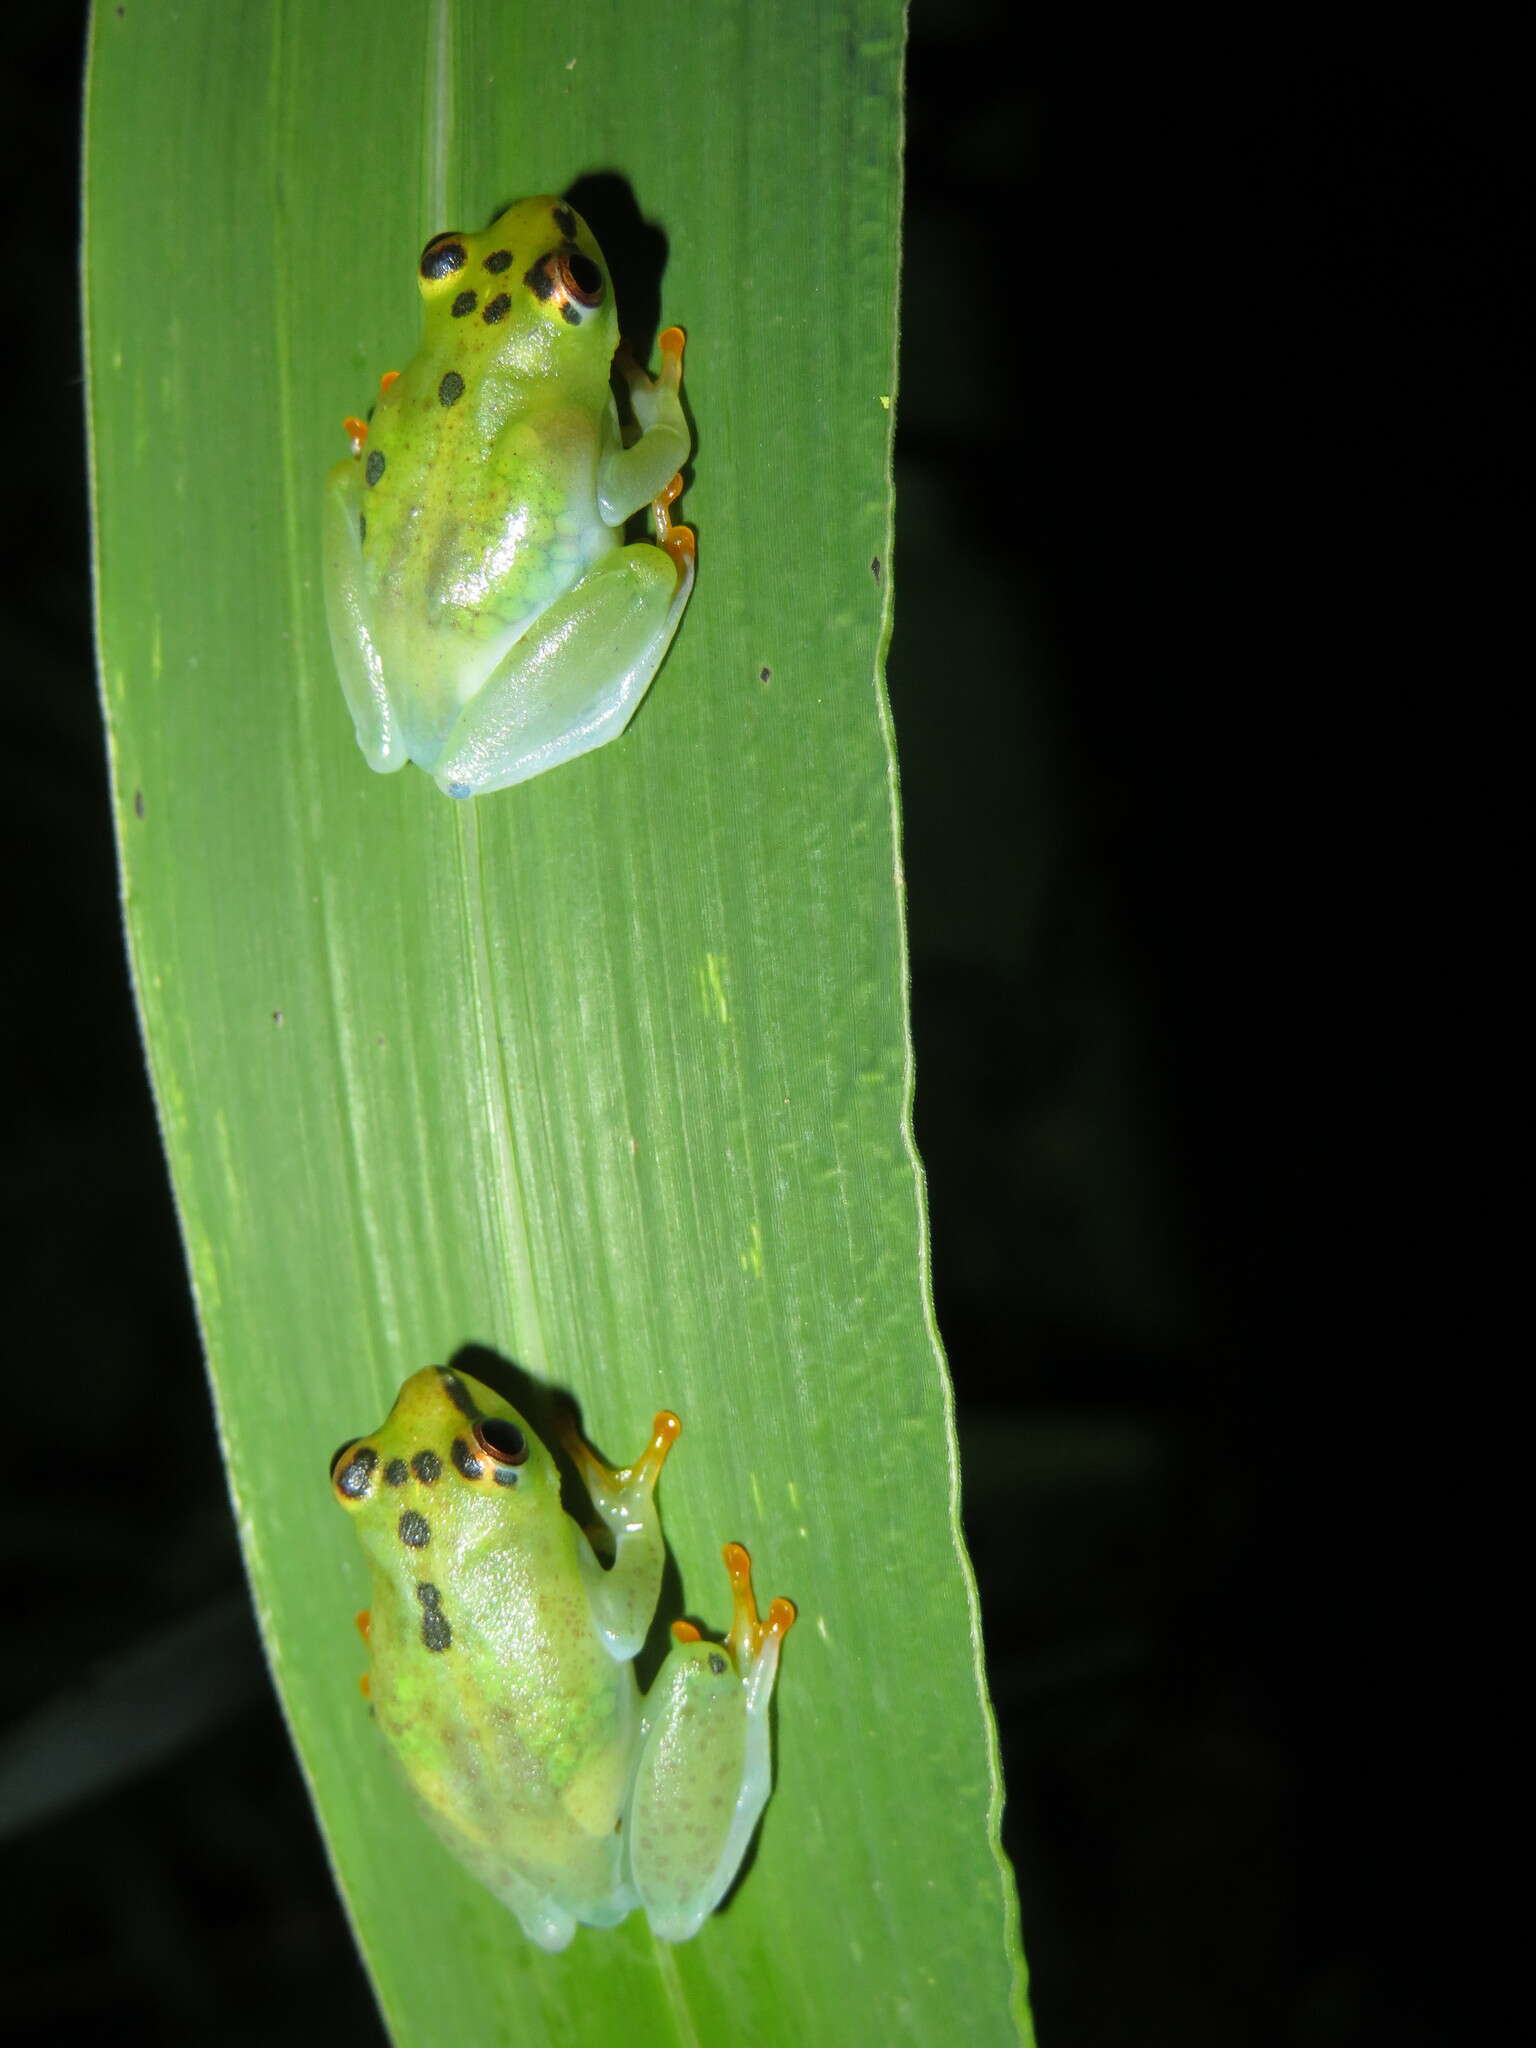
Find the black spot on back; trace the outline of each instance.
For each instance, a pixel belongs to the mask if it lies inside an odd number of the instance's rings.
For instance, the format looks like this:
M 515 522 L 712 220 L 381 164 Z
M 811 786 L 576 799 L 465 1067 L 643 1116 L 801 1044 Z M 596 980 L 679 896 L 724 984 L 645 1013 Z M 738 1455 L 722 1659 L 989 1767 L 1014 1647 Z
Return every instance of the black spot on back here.
M 428 1485 L 434 1484 L 441 1475 L 442 1468 L 441 1461 L 431 1449 L 422 1449 L 411 1459 L 411 1468 L 422 1483 Z
M 457 1375 L 447 1368 L 439 1367 L 438 1372 L 443 1389 L 454 1404 L 471 1422 L 480 1420 L 482 1412 L 462 1381 Z
M 365 466 L 365 482 L 370 486 L 375 486 L 386 469 L 386 459 L 381 449 L 375 448 L 368 453 Z
M 366 540 L 367 525 L 366 520 L 366 515 L 359 513 L 359 545 L 363 544 Z
M 452 1643 L 452 1631 L 446 1615 L 441 1611 L 441 1596 L 438 1588 L 430 1582 L 417 1582 L 416 1593 L 423 1610 L 421 1634 L 424 1645 L 429 1651 L 438 1652 L 446 1651 Z
M 426 1547 L 431 1539 L 430 1525 L 424 1516 L 415 1510 L 407 1509 L 402 1512 L 398 1524 L 398 1532 L 401 1542 L 410 1548 L 419 1549 Z
M 524 276 L 523 282 L 541 301 L 549 298 L 554 290 L 554 281 L 549 271 L 542 262 L 534 265 Z
M 490 325 L 499 323 L 510 309 L 511 301 L 507 293 L 500 293 L 484 307 L 481 317 L 485 324 Z
M 724 1674 L 728 1667 L 726 1660 L 719 1652 L 713 1652 L 708 1659 L 708 1666 L 711 1673 L 717 1676 Z
M 561 316 L 568 324 L 575 325 L 581 324 L 583 317 L 582 311 L 568 300 L 561 305 Z
M 389 1462 L 384 1475 L 386 1483 L 392 1487 L 398 1487 L 405 1484 L 409 1475 L 409 1469 L 403 1459 L 395 1458 Z
M 482 266 L 485 270 L 494 274 L 499 274 L 507 269 L 513 260 L 509 249 L 500 249 L 485 258 Z
M 519 1475 L 518 1470 L 493 1463 L 492 1470 L 492 1475 L 496 1484 L 506 1487 L 515 1487 L 519 1482 Z
M 450 1456 L 455 1467 L 464 1478 L 471 1480 L 477 1480 L 482 1476 L 483 1468 L 482 1462 L 473 1456 L 465 1439 L 457 1436 L 452 1443 Z
M 438 388 L 439 403 L 445 407 L 453 405 L 462 395 L 465 387 L 463 377 L 455 371 L 450 370 L 443 377 Z
M 472 290 L 466 290 L 458 295 L 453 302 L 451 310 L 453 317 L 461 318 L 474 311 L 478 302 L 478 294 Z
M 577 227 L 575 215 L 570 209 L 557 205 L 552 211 L 552 219 L 562 235 L 569 239 L 574 239 Z

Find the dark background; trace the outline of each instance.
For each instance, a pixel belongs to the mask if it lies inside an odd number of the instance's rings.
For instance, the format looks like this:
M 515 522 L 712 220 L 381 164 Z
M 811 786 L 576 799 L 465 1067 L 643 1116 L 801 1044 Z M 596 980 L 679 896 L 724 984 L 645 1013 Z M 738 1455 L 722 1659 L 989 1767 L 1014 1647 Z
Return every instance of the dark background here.
M 1452 2038 L 1427 1860 L 1447 1800 L 1425 1617 L 1445 1595 L 1419 1496 L 1427 1419 L 1388 1324 L 1376 1239 L 1376 1127 L 1393 1123 L 1392 1038 L 1371 998 L 1409 890 L 1432 924 L 1447 905 L 1390 815 L 1379 811 L 1451 551 L 1425 545 L 1417 508 L 1461 507 L 1456 448 L 1490 432 L 1504 356 L 1515 118 L 1492 89 L 1268 52 L 1116 52 L 1088 65 L 1004 37 L 1010 9 L 959 2 L 914 10 L 892 687 L 902 759 L 922 1147 L 930 1175 L 939 1313 L 959 1394 L 970 1534 L 983 1596 L 1037 2024 L 1045 2046 L 1426 2043 Z M 2 127 L 16 158 L 5 227 L 15 340 L 5 638 L 18 656 L 7 713 L 4 1221 L 23 1342 L 8 1372 L 11 1606 L 0 1795 L 10 1873 L 0 2039 L 25 2043 L 368 2040 L 374 2021 L 254 1640 L 124 968 L 91 649 L 74 255 L 80 26 L 65 11 L 18 14 L 8 32 Z

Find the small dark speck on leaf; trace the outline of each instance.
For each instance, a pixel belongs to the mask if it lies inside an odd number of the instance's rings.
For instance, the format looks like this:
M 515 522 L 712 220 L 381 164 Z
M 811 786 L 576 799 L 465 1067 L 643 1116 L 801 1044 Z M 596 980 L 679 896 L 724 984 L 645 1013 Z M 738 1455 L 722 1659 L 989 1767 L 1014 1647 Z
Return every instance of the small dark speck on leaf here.
M 272 1014 L 272 1020 L 279 1029 L 283 1026 L 285 1021 L 283 1012 L 279 1009 L 275 1009 Z
M 881 564 L 879 556 L 875 556 L 872 560 L 870 566 L 872 575 L 878 584 L 881 579 Z
M 762 683 L 766 685 L 771 681 L 772 673 L 770 666 L 764 665 L 759 672 L 759 678 Z
M 137 817 L 142 819 L 145 813 L 145 803 L 142 789 L 136 789 L 134 796 L 134 810 Z

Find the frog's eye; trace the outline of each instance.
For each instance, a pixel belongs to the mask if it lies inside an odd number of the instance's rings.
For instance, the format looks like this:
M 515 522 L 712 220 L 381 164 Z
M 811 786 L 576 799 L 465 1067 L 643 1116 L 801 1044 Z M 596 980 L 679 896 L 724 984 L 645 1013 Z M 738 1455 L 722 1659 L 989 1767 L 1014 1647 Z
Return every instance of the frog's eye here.
M 334 1455 L 330 1465 L 332 1482 L 338 1493 L 346 1499 L 357 1500 L 364 1498 L 371 1490 L 374 1471 L 378 1462 L 378 1454 L 371 1446 L 354 1439 L 342 1445 Z
M 462 268 L 467 260 L 465 248 L 457 231 L 449 231 L 434 237 L 427 244 L 420 259 L 419 272 L 423 282 L 435 283 L 450 277 Z
M 578 250 L 558 251 L 555 259 L 559 281 L 568 296 L 589 307 L 594 307 L 601 302 L 604 291 L 604 282 L 601 270 L 593 260 Z
M 529 1444 L 523 1432 L 514 1424 L 502 1418 L 488 1417 L 474 1423 L 472 1433 L 478 1447 L 493 1465 L 520 1467 L 529 1457 Z
M 579 323 L 581 316 L 578 308 L 593 309 L 603 301 L 606 287 L 602 270 L 594 260 L 577 249 L 560 248 L 543 257 L 526 273 L 524 282 L 540 300 L 557 304 L 568 322 Z

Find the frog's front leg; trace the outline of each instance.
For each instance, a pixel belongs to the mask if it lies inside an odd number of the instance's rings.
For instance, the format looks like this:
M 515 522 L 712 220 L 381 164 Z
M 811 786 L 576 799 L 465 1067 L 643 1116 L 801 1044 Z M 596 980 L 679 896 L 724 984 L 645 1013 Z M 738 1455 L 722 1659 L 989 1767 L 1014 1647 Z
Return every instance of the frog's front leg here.
M 664 1547 L 653 1495 L 663 1464 L 682 1427 L 676 1415 L 663 1411 L 654 1418 L 651 1440 L 634 1466 L 612 1469 L 598 1458 L 565 1416 L 559 1422 L 561 1439 L 588 1490 L 593 1509 L 612 1534 L 615 1548 L 612 1566 L 606 1570 L 588 1543 L 580 1543 L 579 1558 L 591 1613 L 610 1654 L 618 1661 L 632 1660 L 641 1648 L 656 1607 L 664 1559 Z
M 622 345 L 614 365 L 628 384 L 632 411 L 640 433 L 630 446 L 624 447 L 615 409 L 610 405 L 598 475 L 597 498 L 602 517 L 607 525 L 616 528 L 647 503 L 662 496 L 668 481 L 687 462 L 693 444 L 679 398 L 685 336 L 680 329 L 671 326 L 659 338 L 663 370 L 653 381 Z
M 603 556 L 575 586 L 537 618 L 457 718 L 432 773 L 439 787 L 452 797 L 466 797 L 511 786 L 608 742 L 623 732 L 666 653 L 692 589 L 694 569 L 693 536 L 688 528 L 671 526 L 665 515 L 671 489 L 658 492 L 655 510 L 660 544 L 636 543 Z
M 757 1615 L 748 1552 L 733 1542 L 723 1550 L 735 1601 L 732 1627 L 723 1645 L 707 1642 L 687 1621 L 673 1624 L 674 1646 L 645 1702 L 627 1840 L 628 1874 L 655 1934 L 675 1943 L 690 1939 L 730 1888 L 771 1789 L 769 1708 L 782 1640 L 796 1616 L 788 1600 L 774 1599 L 765 1621 Z

